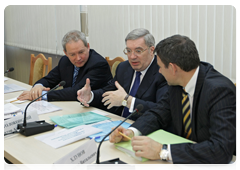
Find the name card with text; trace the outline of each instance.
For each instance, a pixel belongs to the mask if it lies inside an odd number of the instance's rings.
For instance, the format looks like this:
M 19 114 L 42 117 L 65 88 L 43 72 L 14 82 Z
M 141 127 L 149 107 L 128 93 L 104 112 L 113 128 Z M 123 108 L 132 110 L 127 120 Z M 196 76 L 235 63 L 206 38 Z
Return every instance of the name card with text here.
M 54 163 L 55 164 L 90 164 L 96 160 L 97 145 L 96 144 L 94 140 L 94 139 L 91 140 L 85 143 L 76 149 L 71 152 Z
M 4 133 L 6 134 L 14 132 L 17 130 L 17 125 L 23 123 L 24 115 L 25 114 L 21 115 L 8 119 L 4 121 Z M 27 113 L 26 118 L 27 122 L 31 122 L 40 120 L 39 119 L 38 116 L 37 111 L 32 111 Z

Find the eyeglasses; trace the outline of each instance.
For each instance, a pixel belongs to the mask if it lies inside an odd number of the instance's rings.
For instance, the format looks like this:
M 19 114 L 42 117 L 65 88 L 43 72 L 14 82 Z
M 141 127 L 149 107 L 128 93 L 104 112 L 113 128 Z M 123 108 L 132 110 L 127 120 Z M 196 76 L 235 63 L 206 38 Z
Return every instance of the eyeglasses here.
M 135 49 L 134 51 L 134 55 L 139 56 L 145 51 L 149 48 L 149 47 L 143 50 L 144 49 Z M 123 51 L 125 55 L 130 56 L 131 55 L 133 51 L 129 49 L 125 48 Z

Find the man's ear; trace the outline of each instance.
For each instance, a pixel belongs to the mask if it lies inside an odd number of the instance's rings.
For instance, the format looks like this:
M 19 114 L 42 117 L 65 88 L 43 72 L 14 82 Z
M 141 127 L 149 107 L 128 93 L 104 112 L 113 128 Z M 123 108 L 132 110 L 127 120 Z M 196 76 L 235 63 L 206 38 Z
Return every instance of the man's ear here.
M 87 45 L 88 51 L 90 51 L 90 46 L 88 42 Z
M 172 72 L 173 75 L 175 76 L 177 72 L 177 68 L 176 64 L 172 63 L 169 63 L 169 67 Z
M 156 47 L 152 46 L 150 48 L 152 54 L 154 54 L 154 50 L 155 48 Z
M 62 51 L 65 53 L 66 57 L 67 55 L 67 54 L 65 50 Z

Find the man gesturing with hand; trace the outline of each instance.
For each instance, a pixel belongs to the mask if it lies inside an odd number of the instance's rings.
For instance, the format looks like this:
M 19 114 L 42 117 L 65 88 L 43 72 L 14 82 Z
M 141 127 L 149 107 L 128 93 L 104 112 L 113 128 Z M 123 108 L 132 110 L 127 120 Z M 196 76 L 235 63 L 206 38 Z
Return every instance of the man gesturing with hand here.
M 144 108 L 142 111 L 143 113 L 147 110 L 151 108 L 156 106 L 156 104 L 167 90 L 168 86 L 164 77 L 158 72 L 159 68 L 157 64 L 157 59 L 153 52 L 155 43 L 154 37 L 151 35 L 149 31 L 145 29 L 140 28 L 132 31 L 128 34 L 125 40 L 126 47 L 123 51 L 126 56 L 127 54 L 128 60 L 123 62 L 119 64 L 116 70 L 116 74 L 114 78 L 108 82 L 108 85 L 100 89 L 94 90 L 91 91 L 90 82 L 89 78 L 86 81 L 86 85 L 81 89 L 77 91 L 78 99 L 83 105 L 88 106 L 92 106 L 111 112 L 120 116 L 127 117 L 135 108 L 138 104 L 142 104 Z M 130 118 L 135 121 L 140 115 L 135 115 Z

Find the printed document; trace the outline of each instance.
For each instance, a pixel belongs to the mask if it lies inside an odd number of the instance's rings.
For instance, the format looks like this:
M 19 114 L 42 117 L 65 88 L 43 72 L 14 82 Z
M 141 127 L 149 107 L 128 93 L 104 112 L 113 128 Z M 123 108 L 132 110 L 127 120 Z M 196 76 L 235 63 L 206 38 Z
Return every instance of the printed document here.
M 95 128 L 88 125 L 82 125 L 74 128 L 68 129 L 63 129 L 59 131 L 35 137 L 36 139 L 41 141 L 54 148 L 58 148 L 66 145 L 79 140 L 85 138 L 90 135 L 101 132 L 103 130 Z
M 26 88 L 24 88 L 15 84 L 4 84 L 4 95 L 5 93 L 9 93 L 13 92 L 26 90 Z
M 37 110 L 38 115 L 39 114 L 43 114 L 56 111 L 61 110 L 63 110 L 60 107 L 56 106 L 55 105 L 43 100 L 39 101 L 38 101 L 31 103 L 33 104 L 30 104 L 27 110 L 27 112 L 34 111 L 32 110 Z M 18 108 L 19 106 L 24 113 L 26 106 L 29 104 L 27 103 L 25 104 L 20 104 L 19 103 Z

